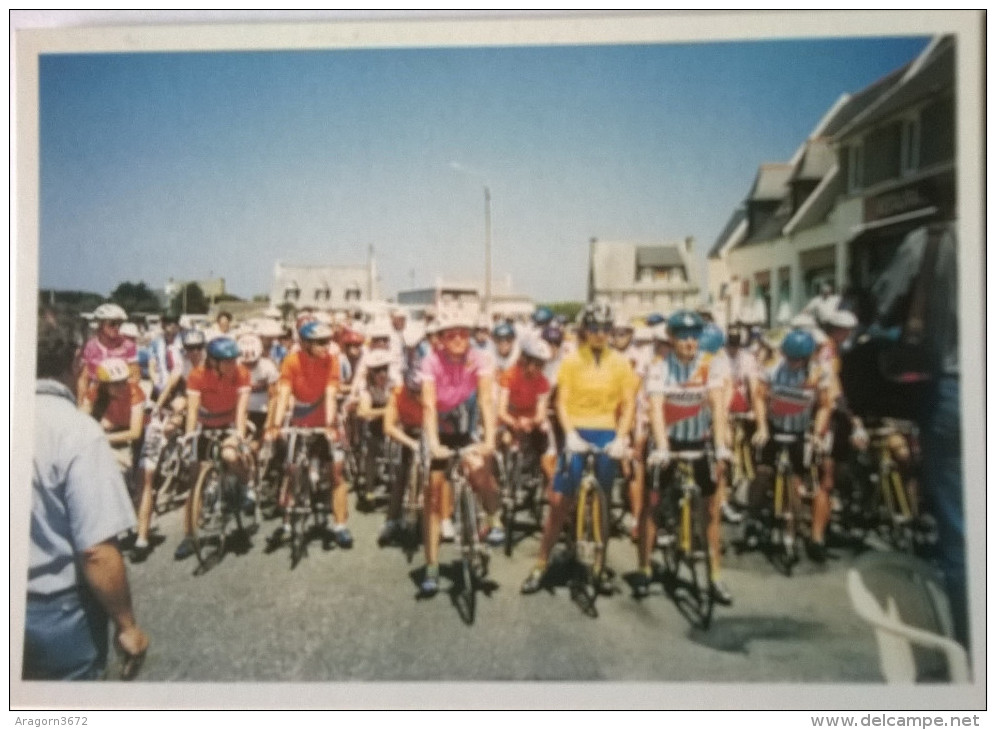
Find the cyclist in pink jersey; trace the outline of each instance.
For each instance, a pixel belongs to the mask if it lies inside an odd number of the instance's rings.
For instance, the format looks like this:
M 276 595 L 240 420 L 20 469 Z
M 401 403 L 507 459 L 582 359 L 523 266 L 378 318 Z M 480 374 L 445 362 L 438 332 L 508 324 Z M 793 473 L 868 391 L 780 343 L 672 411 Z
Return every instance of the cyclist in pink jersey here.
M 496 417 L 494 401 L 493 369 L 490 359 L 481 351 L 470 346 L 472 323 L 456 317 L 441 317 L 439 324 L 441 348 L 430 353 L 422 363 L 424 434 L 433 458 L 430 468 L 430 482 L 424 511 L 426 571 L 421 587 L 423 595 L 434 595 L 438 590 L 439 571 L 438 554 L 442 513 L 442 496 L 447 461 L 455 451 L 473 444 L 479 414 L 483 433 L 483 443 L 477 445 L 473 453 L 465 456 L 464 464 L 472 487 L 480 494 L 491 528 L 487 538 L 489 543 L 501 544 L 504 539 L 498 507 L 499 497 L 491 463 L 496 443 Z
M 127 320 L 127 314 L 119 305 L 107 303 L 95 308 L 94 317 L 97 322 L 97 328 L 95 336 L 88 340 L 82 352 L 82 356 L 85 366 L 77 385 L 77 403 L 82 406 L 93 383 L 97 382 L 97 369 L 104 360 L 111 358 L 123 359 L 130 366 L 137 361 L 137 348 L 135 342 L 121 335 L 120 330 L 121 324 Z

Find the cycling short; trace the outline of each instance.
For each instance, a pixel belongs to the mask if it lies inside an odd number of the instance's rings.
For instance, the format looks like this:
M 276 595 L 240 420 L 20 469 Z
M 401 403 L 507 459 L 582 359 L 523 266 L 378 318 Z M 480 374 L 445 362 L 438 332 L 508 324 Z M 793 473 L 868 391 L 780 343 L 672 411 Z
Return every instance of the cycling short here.
M 455 451 L 467 447 L 473 443 L 473 436 L 469 434 L 439 434 L 440 444 Z M 449 465 L 449 459 L 431 459 L 430 471 L 443 471 L 447 469 Z
M 267 418 L 267 412 L 248 412 L 248 421 L 254 426 L 255 430 L 250 436 L 251 440 L 259 442 L 262 439 Z
M 561 454 L 558 460 L 558 467 L 554 477 L 553 490 L 567 497 L 572 497 L 576 495 L 584 471 L 587 454 L 567 454 L 566 452 Z M 595 456 L 595 472 L 596 478 L 604 491 L 608 493 L 618 473 L 617 463 L 606 454 L 600 453 Z M 579 429 L 578 433 L 582 439 L 602 449 L 615 438 L 616 432 L 612 430 L 588 429 Z
M 702 457 L 693 461 L 693 475 L 702 495 L 707 498 L 715 494 L 717 486 L 712 473 L 707 443 L 703 441 L 689 442 L 682 442 L 671 440 L 669 447 L 671 453 L 690 451 L 703 452 Z M 660 480 L 654 485 L 654 474 L 656 470 L 651 468 L 647 468 L 644 483 L 646 489 L 662 489 L 676 478 L 677 461 L 673 459 L 658 475 Z
M 791 435 L 799 437 L 793 442 L 788 445 L 788 453 L 793 474 L 803 476 L 806 472 L 808 466 L 805 457 L 805 448 L 806 438 L 805 434 L 792 434 L 772 429 L 770 438 L 762 450 L 760 464 L 766 465 L 774 469 L 777 468 L 778 455 L 785 444 L 775 441 L 774 435 Z
M 316 458 L 323 463 L 333 460 L 333 451 L 328 439 L 323 436 L 319 437 L 312 437 L 308 453 L 308 458 Z M 287 442 L 283 437 L 274 441 L 273 448 L 273 454 L 271 463 L 277 464 L 282 463 L 288 458 L 288 447 Z M 343 458 L 342 452 L 337 448 L 334 455 L 335 461 L 341 461 Z

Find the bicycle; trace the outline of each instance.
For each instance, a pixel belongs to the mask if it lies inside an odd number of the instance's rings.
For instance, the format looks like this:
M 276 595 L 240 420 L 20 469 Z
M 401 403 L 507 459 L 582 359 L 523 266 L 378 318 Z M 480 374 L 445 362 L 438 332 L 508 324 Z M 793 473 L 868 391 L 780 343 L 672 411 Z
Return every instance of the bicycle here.
M 750 483 L 756 478 L 754 454 L 750 441 L 747 435 L 747 424 L 754 421 L 754 414 L 744 413 L 733 413 L 730 417 L 733 440 L 730 482 L 731 495 L 734 502 L 738 502 L 742 507 L 746 502 Z
M 476 614 L 476 591 L 487 576 L 490 560 L 490 551 L 486 543 L 481 540 L 478 513 L 477 498 L 464 471 L 462 463 L 465 456 L 476 449 L 472 447 L 464 447 L 451 456 L 446 470 L 447 480 L 452 486 L 454 502 L 454 516 L 455 542 L 460 554 L 460 573 L 461 579 L 458 591 L 455 596 L 458 606 L 466 623 L 473 624 Z
M 189 462 L 185 460 L 181 430 L 178 426 L 169 430 L 168 425 L 172 419 L 172 414 L 167 411 L 159 411 L 152 414 L 146 430 L 146 437 L 143 447 L 143 458 L 150 457 L 155 448 L 159 448 L 152 484 L 154 497 L 152 515 L 161 516 L 184 502 L 191 483 L 195 481 L 197 475 L 189 468 Z
M 198 429 L 189 438 L 193 454 L 198 453 L 194 447 L 196 440 L 203 438 L 208 439 L 207 460 L 201 467 L 191 498 L 192 521 L 191 536 L 199 565 L 199 570 L 203 573 L 218 563 L 225 555 L 228 527 L 234 518 L 237 533 L 250 537 L 258 528 L 257 508 L 254 504 L 250 507 L 246 501 L 245 485 L 239 483 L 237 475 L 230 472 L 221 455 L 223 442 L 231 435 L 235 433 L 233 429 Z
M 424 443 L 420 442 L 418 450 L 406 450 L 402 456 L 402 465 L 407 459 L 402 507 L 401 525 L 403 541 L 410 562 L 420 542 L 425 496 L 428 487 L 429 471 L 428 466 L 429 462 Z
M 268 441 L 262 441 L 256 463 L 255 478 L 257 497 L 261 517 L 268 520 L 277 516 L 279 512 L 279 493 L 281 478 L 281 465 L 274 463 L 273 458 L 273 443 Z
M 515 535 L 518 513 L 527 508 L 535 526 L 542 527 L 544 500 L 543 492 L 545 479 L 540 464 L 540 456 L 532 452 L 521 436 L 514 439 L 507 450 L 496 459 L 502 491 L 502 521 L 505 528 L 504 552 L 506 556 L 511 556 L 516 541 Z
M 307 553 L 307 544 L 313 532 L 317 529 L 328 532 L 329 496 L 331 486 L 326 482 L 327 488 L 322 487 L 322 465 L 318 457 L 312 455 L 318 439 L 326 439 L 326 429 L 319 427 L 296 427 L 288 426 L 281 429 L 287 443 L 284 472 L 283 502 L 290 532 L 291 564 L 292 570 Z
M 760 539 L 768 556 L 787 576 L 791 576 L 794 565 L 800 561 L 798 532 L 802 516 L 802 495 L 799 490 L 793 488 L 793 468 L 789 451 L 791 446 L 806 438 L 806 434 L 775 433 L 771 438 L 779 446 L 775 461 L 773 481 L 769 469 L 764 469 L 753 482 L 751 501 L 751 518 L 745 525 L 745 542 L 753 538 L 752 529 L 760 530 Z M 804 457 L 805 467 L 808 478 L 813 479 L 818 467 L 811 459 Z M 808 494 L 805 486 L 801 489 Z M 804 447 L 807 453 L 810 448 Z
M 893 441 L 897 436 L 902 437 L 903 433 L 900 423 L 890 419 L 884 419 L 881 425 L 867 430 L 871 442 L 867 454 L 870 462 L 864 475 L 868 486 L 865 509 L 880 536 L 894 549 L 901 552 L 912 552 L 916 543 L 925 537 L 917 532 L 920 527 L 920 512 L 916 494 L 910 481 L 903 478 L 899 464 L 893 454 Z
M 657 464 L 653 465 L 651 498 L 656 501 L 655 522 L 664 534 L 656 541 L 656 548 L 661 551 L 664 573 L 669 593 L 682 609 L 686 604 L 679 601 L 678 588 L 683 586 L 695 605 L 690 606 L 701 629 L 707 630 L 711 623 L 715 604 L 714 573 L 714 557 L 710 552 L 707 532 L 708 518 L 706 503 L 694 474 L 695 463 L 706 456 L 706 451 L 678 451 L 671 454 L 674 465 L 674 477 L 661 489 L 661 477 L 665 465 Z
M 579 604 L 584 612 L 593 618 L 597 618 L 598 614 L 595 603 L 599 593 L 607 593 L 608 572 L 606 565 L 610 515 L 608 498 L 596 476 L 596 457 L 605 451 L 589 444 L 579 485 L 573 523 L 568 528 L 568 545 L 581 574 L 571 579 L 569 584 L 572 600 Z M 570 463 L 572 454 L 566 453 L 565 465 Z

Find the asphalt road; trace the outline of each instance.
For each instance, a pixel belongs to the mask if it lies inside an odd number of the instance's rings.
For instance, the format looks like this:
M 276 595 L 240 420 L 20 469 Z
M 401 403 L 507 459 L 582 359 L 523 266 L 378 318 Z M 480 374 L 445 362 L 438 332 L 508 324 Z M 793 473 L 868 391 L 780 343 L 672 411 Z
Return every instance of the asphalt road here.
M 430 600 L 417 597 L 424 557 L 416 552 L 411 562 L 399 547 L 378 548 L 375 537 L 384 515 L 353 513 L 349 522 L 356 539 L 353 549 L 324 549 L 319 541 L 313 542 L 306 557 L 292 570 L 288 548 L 265 552 L 265 539 L 277 522 L 266 522 L 250 544 L 230 552 L 206 574 L 196 575 L 196 558 L 175 562 L 172 553 L 181 536 L 180 511 L 159 518 L 158 531 L 163 540 L 145 562 L 128 567 L 138 619 L 153 641 L 140 682 L 497 681 L 792 683 L 881 683 L 873 632 L 852 612 L 844 585 L 845 568 L 855 555 L 839 549 L 825 566 L 802 560 L 790 578 L 782 574 L 759 552 L 725 555 L 724 579 L 736 598 L 732 607 L 718 607 L 708 632 L 694 627 L 658 582 L 646 600 L 634 600 L 626 577 L 636 569 L 635 548 L 619 537 L 612 540 L 607 557 L 619 592 L 597 600 L 598 618 L 586 616 L 563 585 L 523 597 L 518 588 L 537 555 L 538 534 L 524 538 L 510 559 L 497 550 L 491 559 L 490 586 L 479 594 L 476 621 L 468 626 L 450 596 L 449 563 L 458 557 L 452 544 L 442 546 L 442 591 Z

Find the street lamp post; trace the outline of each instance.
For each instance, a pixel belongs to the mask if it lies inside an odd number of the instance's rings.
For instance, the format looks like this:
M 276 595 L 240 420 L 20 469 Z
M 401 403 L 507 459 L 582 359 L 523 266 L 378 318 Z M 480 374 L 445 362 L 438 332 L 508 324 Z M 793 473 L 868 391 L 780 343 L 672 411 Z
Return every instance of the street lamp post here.
M 486 314 L 490 314 L 491 295 L 491 196 L 489 187 L 485 184 L 484 188 L 485 204 L 485 294 L 483 304 L 482 312 Z

